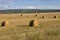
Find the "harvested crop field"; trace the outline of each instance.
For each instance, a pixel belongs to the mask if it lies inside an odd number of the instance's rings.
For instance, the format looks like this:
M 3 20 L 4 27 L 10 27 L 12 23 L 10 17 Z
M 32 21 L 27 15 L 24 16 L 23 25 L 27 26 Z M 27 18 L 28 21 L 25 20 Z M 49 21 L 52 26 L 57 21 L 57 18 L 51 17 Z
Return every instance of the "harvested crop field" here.
M 37 15 L 36 17 L 36 13 L 31 13 L 25 14 L 27 13 L 22 14 L 22 17 L 21 14 L 9 14 L 11 15 L 7 14 L 0 14 L 0 40 L 60 40 L 60 12 L 56 12 L 54 13 L 43 13 L 37 14 Z M 38 21 L 38 25 L 35 29 L 35 27 L 31 27 L 30 28 L 29 23 L 31 20 L 37 20 Z M 8 27 L 4 26 L 1 26 L 2 21 L 6 21 L 9 22 L 9 26 Z M 44 17 L 44 18 L 41 17 L 45 16 Z M 55 18 L 53 17 L 56 16 Z

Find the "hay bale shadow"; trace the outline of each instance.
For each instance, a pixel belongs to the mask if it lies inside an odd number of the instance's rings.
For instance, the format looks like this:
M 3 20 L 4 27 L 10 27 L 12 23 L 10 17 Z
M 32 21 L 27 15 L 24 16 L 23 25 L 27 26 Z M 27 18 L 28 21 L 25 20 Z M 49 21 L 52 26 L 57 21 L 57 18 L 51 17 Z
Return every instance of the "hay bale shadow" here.
M 38 16 L 38 14 L 34 15 L 37 16 Z
M 53 17 L 56 18 L 56 16 Z
M 44 16 L 41 17 L 44 19 Z
M 21 16 L 23 16 L 22 13 Z

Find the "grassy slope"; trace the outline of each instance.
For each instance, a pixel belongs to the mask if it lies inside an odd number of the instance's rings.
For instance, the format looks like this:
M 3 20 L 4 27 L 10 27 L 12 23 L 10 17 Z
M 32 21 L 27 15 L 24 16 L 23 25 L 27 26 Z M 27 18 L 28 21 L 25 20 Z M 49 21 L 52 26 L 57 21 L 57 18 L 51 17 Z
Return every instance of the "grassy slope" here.
M 21 17 L 21 16 L 17 14 L 15 15 L 11 14 L 13 15 L 7 15 L 9 14 L 3 15 L 5 14 L 2 15 L 1 13 L 0 20 L 0 25 L 3 20 L 7 20 L 10 24 L 7 28 L 6 26 L 4 27 L 0 27 L 0 40 L 60 40 L 60 18 L 59 14 L 60 16 L 59 12 L 58 14 L 38 14 L 40 15 L 36 17 L 35 15 L 34 17 L 35 14 L 30 15 L 32 14 L 23 14 L 25 15 Z M 37 28 L 31 27 L 28 26 L 29 21 L 33 19 L 38 20 L 39 24 L 39 26 Z M 51 16 L 56 15 L 58 16 L 56 19 Z M 41 16 L 44 16 L 47 18 L 43 19 L 41 18 Z M 49 15 L 49 19 L 48 17 Z M 28 17 L 28 15 L 29 15 L 29 16 Z M 46 15 L 47 15 L 48 16 L 46 16 Z M 51 18 L 50 19 L 50 17 L 51 17 Z

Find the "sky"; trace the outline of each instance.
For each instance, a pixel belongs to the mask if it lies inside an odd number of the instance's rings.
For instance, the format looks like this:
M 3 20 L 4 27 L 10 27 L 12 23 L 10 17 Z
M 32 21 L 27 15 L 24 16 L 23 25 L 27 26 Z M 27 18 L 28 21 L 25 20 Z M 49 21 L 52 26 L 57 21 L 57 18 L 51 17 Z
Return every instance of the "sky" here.
M 9 9 L 60 9 L 60 0 L 0 0 L 0 10 Z

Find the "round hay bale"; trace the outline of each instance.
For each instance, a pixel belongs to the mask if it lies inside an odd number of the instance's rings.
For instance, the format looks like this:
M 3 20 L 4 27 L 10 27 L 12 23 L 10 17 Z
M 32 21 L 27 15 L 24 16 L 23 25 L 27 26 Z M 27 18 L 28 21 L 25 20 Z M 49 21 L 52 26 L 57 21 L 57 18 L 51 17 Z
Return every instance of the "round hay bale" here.
M 9 22 L 5 21 L 3 21 L 1 25 L 2 26 L 8 26 L 9 24 Z
M 37 14 L 34 16 L 39 16 Z
M 56 18 L 56 16 L 53 17 Z
M 22 14 L 21 15 L 22 17 Z
M 44 16 L 41 17 L 44 19 Z
M 8 14 L 11 15 L 11 13 Z
M 38 22 L 35 20 L 31 20 L 29 24 L 29 26 L 32 26 L 37 27 L 38 26 Z

